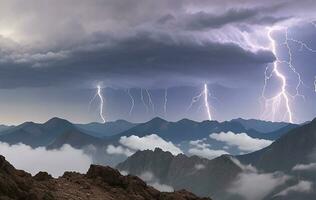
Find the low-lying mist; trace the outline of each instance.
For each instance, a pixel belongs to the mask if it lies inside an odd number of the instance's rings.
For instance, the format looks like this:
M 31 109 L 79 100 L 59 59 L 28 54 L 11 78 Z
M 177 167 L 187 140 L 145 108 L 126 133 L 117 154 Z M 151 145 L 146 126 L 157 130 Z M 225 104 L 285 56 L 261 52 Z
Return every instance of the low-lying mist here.
M 49 173 L 55 177 L 61 176 L 65 171 L 74 171 L 84 173 L 87 171 L 92 161 L 91 157 L 86 154 L 81 150 L 75 149 L 69 145 L 65 145 L 61 148 L 57 150 L 48 150 L 44 147 L 39 147 L 34 149 L 29 146 L 23 144 L 9 145 L 10 144 L 0 142 L 0 154 L 6 157 L 6 161 L 7 159 L 16 169 L 21 169 L 34 175 L 40 171 L 45 171 Z

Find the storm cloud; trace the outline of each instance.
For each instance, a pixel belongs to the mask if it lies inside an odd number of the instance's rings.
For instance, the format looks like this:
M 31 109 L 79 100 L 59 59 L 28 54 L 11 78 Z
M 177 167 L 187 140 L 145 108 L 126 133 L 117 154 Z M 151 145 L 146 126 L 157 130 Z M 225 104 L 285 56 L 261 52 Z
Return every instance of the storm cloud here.
M 40 87 L 77 84 L 90 85 L 96 81 L 103 82 L 108 86 L 131 87 L 142 86 L 153 87 L 159 83 L 164 83 L 161 87 L 199 83 L 203 82 L 228 84 L 228 80 L 238 80 L 242 82 L 245 72 L 255 75 L 261 73 L 267 63 L 273 62 L 274 56 L 268 50 L 258 49 L 248 49 L 242 45 L 248 42 L 243 37 L 244 32 L 251 35 L 254 31 L 251 26 L 261 29 L 266 26 L 292 19 L 291 12 L 282 13 L 291 9 L 283 0 L 269 5 L 244 1 L 243 6 L 238 3 L 226 1 L 218 5 L 216 0 L 208 2 L 197 1 L 193 4 L 189 1 L 180 0 L 174 1 L 148 1 L 144 2 L 140 0 L 130 1 L 78 1 L 74 2 L 70 0 L 62 2 L 46 3 L 34 0 L 34 4 L 17 1 L 6 1 L 1 3 L 0 16 L 4 20 L 0 25 L 1 44 L 0 59 L 0 88 L 29 87 Z M 216 32 L 219 28 L 225 34 L 220 35 Z
M 68 85 L 90 85 L 97 81 L 102 82 L 108 86 L 129 87 L 157 87 L 158 83 L 165 83 L 160 87 L 199 84 L 203 82 L 229 84 L 234 80 L 241 82 L 245 79 L 247 71 L 248 82 L 255 82 L 256 78 L 248 79 L 256 76 L 264 70 L 265 65 L 274 61 L 274 55 L 268 50 L 263 48 L 268 43 L 259 41 L 262 36 L 257 32 L 265 32 L 264 27 L 286 23 L 292 25 L 294 22 L 313 17 L 313 13 L 309 6 L 316 3 L 307 0 L 295 9 L 295 17 L 293 12 L 296 2 L 290 3 L 282 0 L 263 3 L 246 0 L 242 4 L 238 1 L 220 1 L 214 0 L 206 2 L 200 1 L 193 2 L 184 0 L 168 1 L 145 1 L 140 0 L 128 1 L 77 1 L 69 0 L 61 2 L 43 2 L 35 0 L 26 2 L 16 0 L 1 2 L 0 15 L 0 42 L 1 46 L 0 55 L 0 88 L 63 86 Z
M 263 1 L 243 0 L 216 0 L 204 1 L 176 0 L 172 1 L 164 0 L 159 1 L 151 0 L 107 0 L 103 1 L 97 0 L 86 1 L 82 0 L 48 1 L 32 0 L 28 1 L 14 0 L 5 0 L 0 2 L 0 88 L 4 103 L 1 109 L 10 114 L 19 105 L 24 109 L 17 109 L 21 112 L 0 117 L 3 123 L 13 123 L 8 118 L 13 119 L 14 123 L 29 120 L 39 121 L 57 115 L 82 122 L 91 120 L 91 116 L 80 117 L 72 111 L 65 112 L 68 91 L 94 89 L 97 84 L 108 88 L 121 90 L 130 89 L 141 89 L 156 90 L 170 88 L 177 88 L 183 92 L 182 87 L 194 87 L 198 89 L 207 82 L 211 91 L 212 87 L 220 88 L 215 95 L 223 105 L 215 105 L 219 111 L 213 114 L 217 120 L 232 118 L 231 109 L 235 109 L 236 102 L 246 104 L 240 106 L 240 110 L 235 112 L 238 117 L 259 117 L 258 100 L 264 81 L 264 70 L 277 58 L 271 51 L 271 42 L 267 36 L 269 27 L 280 27 L 284 29 L 271 34 L 276 41 L 279 56 L 288 61 L 288 55 L 283 55 L 287 50 L 284 44 L 285 30 L 289 30 L 289 37 L 307 42 L 311 47 L 315 47 L 314 39 L 315 27 L 310 23 L 315 20 L 315 1 L 311 0 L 296 1 L 292 0 Z M 314 107 L 314 94 L 312 90 L 316 70 L 313 66 L 315 56 L 301 50 L 299 45 L 291 42 L 293 63 L 309 89 L 305 104 L 295 104 L 297 120 L 309 120 L 315 114 Z M 28 97 L 36 96 L 32 90 L 40 90 L 49 94 L 56 90 L 61 91 L 58 95 L 63 97 L 58 105 L 57 113 L 41 113 L 31 119 L 20 116 L 30 116 L 24 102 L 14 103 L 14 100 L 26 99 L 19 93 L 8 95 L 13 89 L 24 90 Z M 296 74 L 284 68 L 284 73 L 288 78 L 288 92 L 295 96 Z M 180 112 L 188 102 L 179 103 L 175 106 L 168 105 L 168 109 L 175 107 L 174 112 L 169 112 L 168 118 L 174 120 L 185 116 Z M 109 111 L 115 105 L 111 104 L 107 112 L 109 119 L 128 118 L 123 111 Z M 141 121 L 157 116 L 157 112 L 151 115 L 139 114 L 136 120 Z M 278 83 L 273 76 L 270 92 L 274 93 L 278 88 L 274 88 Z M 44 95 L 40 95 L 39 100 L 31 101 L 37 109 Z M 82 94 L 79 108 L 86 105 Z M 183 95 L 178 92 L 173 98 L 181 99 Z M 199 119 L 204 117 L 199 118 L 190 113 L 190 118 Z M 159 97 L 153 97 L 154 102 L 160 101 Z M 135 120 L 136 116 L 131 116 L 129 120 Z

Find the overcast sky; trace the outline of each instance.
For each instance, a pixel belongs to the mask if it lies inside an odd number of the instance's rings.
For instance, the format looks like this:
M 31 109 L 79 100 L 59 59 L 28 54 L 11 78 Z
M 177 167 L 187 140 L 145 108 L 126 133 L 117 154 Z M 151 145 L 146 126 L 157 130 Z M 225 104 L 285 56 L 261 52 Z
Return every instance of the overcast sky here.
M 98 114 L 98 98 L 89 106 L 90 99 L 95 95 L 97 84 L 103 87 L 105 119 L 110 121 L 122 118 L 131 121 L 144 121 L 158 115 L 169 120 L 178 120 L 185 117 L 197 120 L 208 119 L 203 100 L 197 102 L 191 109 L 187 109 L 193 96 L 198 95 L 203 89 L 203 85 L 207 84 L 210 91 L 209 102 L 213 119 L 221 121 L 239 117 L 282 121 L 289 121 L 284 98 L 273 103 L 280 103 L 273 117 L 273 106 L 268 104 L 265 111 L 264 101 L 261 97 L 265 80 L 264 74 L 267 66 L 267 75 L 270 75 L 275 59 L 286 61 L 278 64 L 278 69 L 286 79 L 286 94 L 289 98 L 290 110 L 296 123 L 310 120 L 316 116 L 316 95 L 314 85 L 316 70 L 316 52 L 310 52 L 316 45 L 316 18 L 315 14 L 316 2 L 312 0 L 268 0 L 264 1 L 242 0 L 172 0 L 88 0 L 43 1 L 39 0 L 2 0 L 0 7 L 0 124 L 16 124 L 26 121 L 43 122 L 54 116 L 66 118 L 75 122 L 102 121 Z M 264 93 L 268 99 L 278 94 L 282 89 L 282 83 L 273 71 Z M 303 82 L 297 90 L 306 97 L 295 96 L 299 77 L 298 72 Z M 271 39 L 276 40 L 276 56 L 273 52 Z M 153 100 L 150 104 L 146 89 Z M 268 34 L 272 28 L 271 38 Z M 286 46 L 286 31 L 288 42 Z

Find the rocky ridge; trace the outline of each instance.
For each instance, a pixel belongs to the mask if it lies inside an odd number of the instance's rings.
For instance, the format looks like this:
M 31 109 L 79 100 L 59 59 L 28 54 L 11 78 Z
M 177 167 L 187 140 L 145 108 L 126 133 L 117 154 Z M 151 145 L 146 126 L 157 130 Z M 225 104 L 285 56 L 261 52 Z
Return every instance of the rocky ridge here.
M 46 172 L 40 172 L 34 176 L 32 176 L 28 173 L 14 168 L 10 163 L 6 161 L 4 157 L 0 155 L 0 200 L 60 200 L 64 199 L 73 200 L 118 200 L 174 200 L 211 200 L 208 198 L 200 198 L 191 193 L 184 190 L 168 193 L 160 192 L 147 184 L 138 177 L 129 175 L 125 176 L 121 175 L 119 171 L 108 167 L 92 165 L 86 174 L 82 174 L 74 172 L 65 172 L 64 175 L 56 179 L 52 177 Z

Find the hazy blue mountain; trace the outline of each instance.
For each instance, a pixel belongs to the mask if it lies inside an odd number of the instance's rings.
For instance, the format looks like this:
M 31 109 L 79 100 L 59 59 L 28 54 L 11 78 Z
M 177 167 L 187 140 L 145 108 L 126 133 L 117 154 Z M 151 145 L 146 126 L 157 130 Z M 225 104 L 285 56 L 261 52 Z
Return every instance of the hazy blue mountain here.
M 81 146 L 78 144 L 85 144 L 89 141 L 97 141 L 97 139 L 82 132 L 74 125 L 68 121 L 63 119 L 57 118 L 53 118 L 43 124 L 41 124 L 30 122 L 26 122 L 20 125 L 8 130 L 3 132 L 3 135 L 0 136 L 0 141 L 12 144 L 22 143 L 34 147 L 54 145 L 55 147 L 59 146 L 63 143 L 64 144 L 75 144 L 76 147 Z
M 77 128 L 78 127 L 87 134 L 92 135 L 92 136 L 102 138 L 102 137 L 111 136 L 118 134 L 131 128 L 138 125 L 124 120 L 118 120 L 116 121 L 103 123 L 99 123 L 95 122 L 87 124 L 76 124 Z
M 248 129 L 246 133 L 250 136 L 254 138 L 257 138 L 271 140 L 275 140 L 279 138 L 283 135 L 288 133 L 291 130 L 296 128 L 300 126 L 301 125 L 293 124 L 289 124 L 281 128 L 271 132 L 263 133 L 257 131 L 253 129 Z
M 124 136 L 136 135 L 141 137 L 147 135 L 152 134 L 156 134 L 165 139 L 177 143 L 182 141 L 186 141 L 199 139 L 207 137 L 212 133 L 216 133 L 223 132 L 232 131 L 236 133 L 240 133 L 246 131 L 246 130 L 240 123 L 236 122 L 222 122 L 222 123 L 215 121 L 208 121 L 198 122 L 186 119 L 181 120 L 176 122 L 169 122 L 163 119 L 157 117 L 147 122 L 140 124 L 132 128 L 117 135 L 117 137 Z
M 185 155 L 181 154 L 174 156 L 170 153 L 157 148 L 153 151 L 146 150 L 144 151 L 139 151 L 134 154 L 125 161 L 116 167 L 120 170 L 126 171 L 131 174 L 140 176 L 145 173 L 151 173 L 160 183 L 170 185 L 176 190 L 183 188 L 202 196 L 210 196 L 217 200 L 219 196 L 224 197 L 226 186 L 241 172 L 241 168 L 234 163 L 228 156 L 222 156 L 212 160 L 203 159 L 196 156 L 189 157 Z
M 154 151 L 139 151 L 130 157 L 125 161 L 117 165 L 117 168 L 130 174 L 146 178 L 146 177 L 150 176 L 158 182 L 162 184 L 170 185 L 175 189 L 184 188 L 201 196 L 208 196 L 218 200 L 253 200 L 251 198 L 228 192 L 236 186 L 232 185 L 236 180 L 240 180 L 240 173 L 245 173 L 249 170 L 234 162 L 229 155 L 224 155 L 212 160 L 203 159 L 196 156 L 188 157 L 182 154 L 175 156 L 168 152 L 165 152 L 159 149 L 155 149 Z M 257 184 L 258 187 L 263 187 L 263 196 L 259 199 L 268 200 L 276 199 L 303 200 L 309 200 L 315 197 L 315 186 L 313 186 L 313 191 L 307 193 L 303 192 L 291 192 L 285 196 L 274 196 L 290 187 L 294 187 L 302 180 L 308 180 L 315 183 L 315 177 L 309 178 L 305 176 L 304 179 L 300 176 L 293 176 L 284 175 L 284 173 L 274 171 L 276 176 L 285 176 L 290 178 L 285 181 L 286 182 L 280 183 L 270 190 L 264 189 L 270 187 L 265 185 L 271 181 L 271 174 L 265 174 L 261 171 L 251 173 L 242 175 L 245 176 L 250 176 L 250 179 L 242 179 L 249 181 L 237 182 L 239 184 L 246 184 L 243 186 L 245 193 L 251 194 L 253 192 L 247 190 L 246 186 L 250 184 Z
M 5 131 L 6 131 L 15 127 L 13 126 L 0 125 L 0 136 L 4 130 Z
M 248 129 L 243 126 L 240 122 L 234 120 L 232 121 L 219 122 L 215 121 L 206 121 L 198 122 L 186 119 L 181 120 L 176 122 L 169 122 L 163 119 L 157 117 L 147 122 L 139 124 L 134 127 L 123 132 L 113 137 L 118 138 L 124 136 L 136 135 L 141 137 L 147 135 L 152 134 L 156 134 L 165 139 L 177 143 L 184 141 L 197 140 L 197 139 L 208 138 L 211 133 L 215 133 L 226 132 L 230 131 L 236 133 L 247 133 L 249 136 L 257 138 L 273 140 L 279 137 L 299 125 L 288 125 L 270 133 L 262 133 L 257 131 L 253 129 Z M 259 124 L 262 121 L 257 120 Z
M 290 125 L 290 123 L 282 122 L 277 122 L 265 121 L 253 119 L 246 119 L 239 118 L 231 120 L 234 121 L 241 123 L 246 129 L 253 129 L 259 132 L 263 133 L 267 133 L 276 131 L 289 125 Z
M 313 121 L 300 127 L 294 129 L 290 131 L 277 140 L 269 146 L 261 150 L 248 154 L 237 157 L 240 161 L 247 164 L 250 163 L 258 168 L 268 172 L 276 171 L 277 170 L 290 172 L 293 167 L 297 164 L 308 164 L 312 162 L 316 162 L 316 118 Z
M 289 125 L 270 133 L 262 133 L 252 129 L 246 129 L 240 122 L 234 121 L 216 122 L 218 121 L 208 121 L 198 122 L 186 119 L 175 122 L 169 122 L 163 119 L 157 117 L 147 122 L 139 124 L 133 124 L 126 121 L 120 120 L 103 124 L 94 123 L 83 125 L 75 125 L 64 119 L 54 118 L 42 124 L 30 122 L 26 122 L 20 125 L 1 132 L 0 141 L 6 142 L 10 144 L 23 143 L 33 147 L 44 146 L 51 148 L 57 148 L 65 144 L 70 144 L 76 147 L 92 144 L 98 145 L 117 144 L 121 136 L 125 136 L 136 135 L 140 137 L 151 134 L 156 134 L 166 140 L 176 143 L 184 143 L 183 147 L 188 146 L 188 141 L 200 139 L 208 138 L 208 141 L 214 148 L 221 149 L 225 144 L 209 138 L 209 134 L 231 131 L 235 133 L 247 133 L 249 136 L 257 138 L 270 139 L 274 140 L 298 125 Z M 232 150 L 234 155 L 240 152 Z M 113 135 L 102 137 L 108 134 Z M 117 133 L 121 130 L 123 130 L 121 133 Z M 100 131 L 98 133 L 93 131 Z
M 100 139 L 87 134 L 83 133 L 76 129 L 73 129 L 60 134 L 48 145 L 47 146 L 48 149 L 57 149 L 61 147 L 65 144 L 68 144 L 75 148 L 81 148 L 87 145 L 93 144 L 92 145 L 98 146 L 102 144 L 102 142 Z

